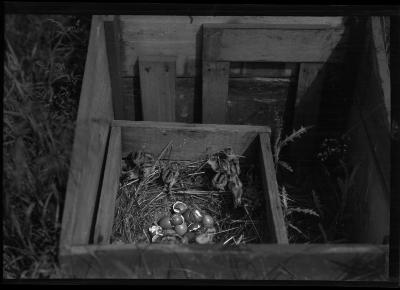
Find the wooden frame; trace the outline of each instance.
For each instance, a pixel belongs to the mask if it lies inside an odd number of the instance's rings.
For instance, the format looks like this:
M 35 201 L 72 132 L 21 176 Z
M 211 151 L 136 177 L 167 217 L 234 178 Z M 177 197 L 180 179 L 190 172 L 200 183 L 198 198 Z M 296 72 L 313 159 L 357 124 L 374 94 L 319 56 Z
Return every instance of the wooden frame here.
M 227 112 L 226 102 L 228 94 L 229 62 L 298 62 L 305 68 L 310 66 L 316 75 L 321 68 L 322 63 L 340 61 L 347 47 L 341 47 L 340 43 L 347 34 L 344 26 L 333 27 L 328 25 L 293 25 L 253 24 L 203 24 L 203 123 L 225 123 Z M 307 76 L 300 75 L 298 93 L 308 90 L 312 83 Z M 315 97 L 318 102 L 319 95 L 317 91 Z M 305 70 L 301 68 L 300 73 Z
M 275 244 L 263 245 L 249 245 L 238 247 L 229 247 L 219 246 L 211 250 L 205 245 L 161 245 L 153 244 L 148 246 L 132 245 L 98 245 L 76 246 L 69 249 L 62 257 L 65 271 L 73 278 L 131 279 L 199 279 L 256 280 L 299 280 L 308 281 L 312 280 L 325 281 L 387 281 L 387 256 L 388 246 L 352 244 L 348 245 L 331 245 L 325 244 L 299 245 L 279 245 Z
M 240 279 L 331 280 L 388 281 L 387 271 L 388 265 L 388 246 L 365 244 L 338 245 L 334 244 L 288 245 L 267 244 L 242 246 L 237 248 L 227 247 L 215 248 L 211 256 L 208 247 L 174 247 L 160 248 L 158 244 L 145 247 L 137 245 L 107 245 L 107 239 L 110 223 L 103 223 L 104 229 L 95 220 L 107 220 L 113 214 L 107 209 L 112 207 L 113 196 L 104 194 L 115 189 L 116 172 L 113 168 L 118 168 L 118 159 L 106 158 L 123 151 L 117 141 L 119 133 L 114 125 L 118 124 L 115 102 L 118 95 L 111 76 L 115 70 L 108 64 L 114 58 L 110 58 L 112 42 L 108 43 L 103 23 L 111 18 L 93 16 L 89 45 L 80 101 L 64 209 L 60 241 L 59 262 L 70 278 L 173 278 Z M 378 21 L 374 18 L 370 23 L 372 43 L 365 54 L 377 63 L 378 71 L 374 65 L 374 74 L 368 75 L 371 85 L 383 96 L 387 107 L 388 87 L 385 81 L 385 63 L 382 59 L 381 41 L 376 33 Z M 369 133 L 368 143 L 361 140 L 359 145 L 375 155 L 386 147 L 378 147 L 376 152 L 370 149 L 370 141 L 379 141 L 378 135 Z M 188 264 L 194 272 L 182 270 L 181 261 Z M 363 126 L 372 132 L 371 123 L 363 122 Z M 358 270 L 359 275 L 351 277 L 347 274 Z M 368 158 L 368 164 L 373 164 L 375 158 Z M 210 267 L 210 259 L 216 262 Z M 371 273 L 366 273 L 365 269 L 370 269 Z M 382 166 L 382 171 L 389 170 Z M 381 244 L 380 239 L 375 242 Z M 256 269 L 252 273 L 249 269 Z M 371 205 L 375 200 L 370 200 Z M 377 238 L 381 237 L 379 232 Z
M 270 131 L 269 127 L 226 125 L 210 125 L 152 122 L 113 121 L 111 129 L 111 134 L 100 199 L 99 209 L 96 221 L 94 242 L 105 243 L 109 240 L 112 227 L 110 220 L 113 220 L 116 194 L 119 183 L 120 163 L 121 158 L 135 148 L 154 153 L 161 152 L 164 146 L 172 140 L 176 149 L 172 151 L 171 159 L 184 160 L 190 160 L 206 156 L 206 154 L 220 150 L 227 146 L 231 146 L 234 151 L 241 155 L 246 155 L 246 160 L 259 165 L 265 193 L 267 220 L 268 230 L 270 237 L 268 242 L 283 244 L 287 244 L 288 240 L 277 185 L 271 150 L 268 144 Z

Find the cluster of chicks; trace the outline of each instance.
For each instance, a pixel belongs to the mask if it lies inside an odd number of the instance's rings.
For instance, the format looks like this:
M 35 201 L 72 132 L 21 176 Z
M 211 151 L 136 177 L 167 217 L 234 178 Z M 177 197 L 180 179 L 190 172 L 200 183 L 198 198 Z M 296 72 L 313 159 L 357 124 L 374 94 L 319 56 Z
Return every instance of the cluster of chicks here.
M 240 173 L 239 158 L 240 156 L 234 154 L 231 148 L 226 148 L 210 157 L 207 162 L 215 173 L 212 182 L 213 186 L 221 191 L 225 191 L 227 187 L 233 193 L 234 199 L 234 207 L 236 208 L 241 205 L 242 198 L 243 192 L 243 186 L 241 181 L 239 178 Z
M 150 153 L 140 151 L 130 153 L 123 159 L 122 172 L 121 179 L 125 181 L 125 182 L 129 182 L 133 180 L 147 178 L 154 172 L 155 168 L 155 160 L 154 156 Z M 176 183 L 179 175 L 179 169 L 177 163 L 172 163 L 166 165 L 162 167 L 161 172 L 161 177 L 163 182 L 168 190 Z
M 187 244 L 195 242 L 198 244 L 208 244 L 213 243 L 213 238 L 216 233 L 216 229 L 214 226 L 214 219 L 209 215 L 203 213 L 196 209 L 190 209 L 185 203 L 178 201 L 173 204 L 172 209 L 172 215 L 168 214 L 160 218 L 158 222 L 154 224 L 148 229 L 151 236 L 151 243 L 180 243 Z
M 155 161 L 154 157 L 151 153 L 147 153 L 142 151 L 138 151 L 136 152 L 132 152 L 128 154 L 124 159 L 123 157 L 122 172 L 121 179 L 127 182 L 141 178 L 146 178 L 152 173 Z

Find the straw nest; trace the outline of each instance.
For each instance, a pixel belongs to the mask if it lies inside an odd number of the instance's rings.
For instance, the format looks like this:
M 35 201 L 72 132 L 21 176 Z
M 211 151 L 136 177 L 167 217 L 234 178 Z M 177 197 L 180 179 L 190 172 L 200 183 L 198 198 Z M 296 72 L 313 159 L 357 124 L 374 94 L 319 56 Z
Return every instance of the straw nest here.
M 219 151 L 198 160 L 184 161 L 169 160 L 173 145 L 171 141 L 156 158 L 150 153 L 140 151 L 131 153 L 123 158 L 122 173 L 120 179 L 120 185 L 117 197 L 115 214 L 111 243 L 150 243 L 154 242 L 171 243 L 222 243 L 226 245 L 231 244 L 258 243 L 265 239 L 265 209 L 261 185 L 254 165 L 246 163 L 245 156 L 236 155 L 230 148 L 224 148 Z M 159 222 L 169 224 L 173 214 L 178 215 L 183 214 L 184 226 L 175 227 L 161 227 Z M 186 214 L 177 210 L 173 211 L 173 206 L 182 203 L 188 208 Z M 200 216 L 198 228 L 196 231 L 196 220 L 188 218 L 192 212 L 197 211 Z M 205 215 L 208 219 L 202 222 Z

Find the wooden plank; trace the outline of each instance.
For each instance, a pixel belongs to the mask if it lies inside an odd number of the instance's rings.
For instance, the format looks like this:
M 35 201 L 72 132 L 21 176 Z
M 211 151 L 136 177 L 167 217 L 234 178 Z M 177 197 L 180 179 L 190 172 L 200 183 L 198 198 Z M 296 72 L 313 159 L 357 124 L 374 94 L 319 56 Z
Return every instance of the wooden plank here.
M 261 133 L 271 133 L 270 127 L 266 126 L 259 126 L 239 125 L 217 124 L 219 125 L 207 124 L 195 124 L 172 122 L 164 122 L 142 121 L 116 120 L 111 121 L 111 127 L 118 126 L 122 127 L 139 128 L 147 128 L 145 127 L 160 129 L 182 129 L 190 131 L 196 130 L 214 133 L 220 133 L 224 131 L 232 133 L 236 133 L 240 134 L 248 132 Z
M 194 121 L 194 117 L 196 108 L 195 104 L 201 102 L 201 96 L 199 92 L 195 92 L 195 88 L 196 82 L 195 78 L 176 78 L 176 91 L 175 110 L 175 114 L 176 122 L 180 122 L 193 123 Z
M 108 150 L 100 196 L 99 204 L 94 232 L 94 244 L 109 244 L 114 218 L 116 197 L 119 186 L 119 180 L 121 169 L 121 127 L 112 127 L 108 146 Z
M 282 63 L 272 62 L 268 63 L 264 62 L 230 62 L 230 77 L 233 78 L 255 77 L 274 78 L 285 78 L 296 77 L 298 69 L 298 64 L 294 63 Z
M 237 23 L 292 24 L 297 25 L 305 24 L 328 25 L 331 27 L 339 27 L 343 25 L 343 17 L 287 17 L 265 16 L 150 16 L 131 15 L 127 16 L 120 16 L 121 21 L 123 48 L 124 53 L 123 70 L 124 75 L 132 76 L 133 71 L 132 67 L 136 62 L 138 55 L 145 54 L 152 54 L 177 55 L 177 76 L 193 76 L 195 73 L 196 56 L 197 50 L 201 51 L 198 39 L 201 34 L 201 25 L 205 23 Z
M 371 19 L 368 28 L 369 37 L 367 39 L 367 44 L 365 57 L 360 68 L 360 75 L 357 81 L 356 88 L 356 97 L 368 137 L 371 149 L 378 167 L 383 179 L 388 192 L 390 192 L 390 115 L 390 111 L 386 110 L 391 107 L 387 104 L 390 97 L 390 75 L 382 72 L 388 70 L 387 61 L 385 64 L 381 55 L 383 47 L 378 48 L 375 46 L 374 25 L 378 25 Z
M 136 120 L 138 116 L 137 111 L 140 111 L 140 105 L 139 101 L 136 105 L 137 100 L 135 100 L 135 93 L 138 94 L 138 89 L 134 87 L 134 80 L 131 78 L 127 77 L 123 77 L 121 80 L 121 84 L 122 86 L 121 91 L 122 97 L 124 104 L 124 119 L 127 120 L 132 120 L 132 121 Z M 133 114 L 130 113 L 133 112 Z
M 110 245 L 73 247 L 68 254 L 60 258 L 63 268 L 70 278 L 85 278 L 178 279 L 277 280 L 357 281 L 388 281 L 388 247 L 384 246 L 356 244 L 347 245 L 309 244 L 284 245 L 270 244 L 250 244 L 239 247 L 226 247 L 219 245 L 163 245 L 157 244 L 147 245 L 131 245 Z
M 124 61 L 126 68 L 123 75 L 131 76 L 134 72 L 134 66 L 136 65 L 138 57 L 142 55 L 157 55 L 176 56 L 176 67 L 177 75 L 182 76 L 187 71 L 195 72 L 196 54 L 196 48 L 198 44 L 194 41 L 177 42 L 169 41 L 123 41 L 122 45 L 124 46 L 125 54 L 125 61 Z
M 269 127 L 263 126 L 227 125 L 217 125 L 195 124 L 166 122 L 140 122 L 114 121 L 113 126 L 122 126 L 122 154 L 125 155 L 130 152 L 136 150 L 142 150 L 151 152 L 158 155 L 166 145 L 171 141 L 173 141 L 170 159 L 177 160 L 192 160 L 206 157 L 206 155 L 222 149 L 229 146 L 240 155 L 247 150 L 254 141 L 259 132 L 270 132 Z
M 382 242 L 386 235 L 389 235 L 390 205 L 390 147 L 390 126 L 388 120 L 388 114 L 385 103 L 387 89 L 382 88 L 386 82 L 382 82 L 383 77 L 377 64 L 379 62 L 373 34 L 373 22 L 370 18 L 367 22 L 367 31 L 365 45 L 360 64 L 358 68 L 359 72 L 355 85 L 354 98 L 355 99 L 350 116 L 348 128 L 348 135 L 351 141 L 349 148 L 351 159 L 351 167 L 359 166 L 359 171 L 356 176 L 353 190 L 355 196 L 352 200 L 350 208 L 354 210 L 354 224 L 359 227 L 354 233 L 354 239 L 374 243 Z
M 345 30 L 340 28 L 330 29 L 305 29 L 299 30 L 291 28 L 289 29 L 275 29 L 261 28 L 247 29 L 241 25 L 236 25 L 226 30 L 223 25 L 220 29 L 215 26 L 209 28 L 203 26 L 203 59 L 207 61 L 249 61 L 282 62 L 320 62 L 333 61 L 332 54 L 332 50 L 336 50 L 335 56 L 339 54 L 339 58 L 344 55 L 337 52 L 339 43 L 344 35 Z
M 293 129 L 297 131 L 300 127 L 317 126 L 319 116 L 319 112 L 321 100 L 321 94 L 325 78 L 324 69 L 323 71 L 324 63 L 301 63 L 299 71 L 298 82 L 296 97 L 293 120 Z M 315 130 L 311 130 L 293 145 L 292 146 L 293 151 L 302 153 L 301 155 L 297 154 L 293 154 L 297 160 L 310 160 L 313 152 L 314 152 Z M 324 115 L 324 119 L 329 116 Z
M 226 115 L 227 107 L 226 103 L 228 95 L 229 77 L 229 62 L 203 62 L 202 94 L 202 122 L 205 123 L 224 124 L 226 121 Z
M 383 182 L 380 177 L 380 173 L 371 150 L 368 143 L 368 136 L 359 112 L 355 108 L 351 115 L 350 123 L 353 127 L 349 135 L 351 142 L 350 151 L 349 153 L 351 166 L 358 166 L 358 170 L 355 176 L 353 184 L 353 189 L 350 193 L 348 202 L 352 219 L 351 227 L 349 227 L 350 236 L 354 242 L 365 242 L 378 244 L 383 243 L 385 237 L 390 234 L 390 200 Z
M 154 121 L 175 121 L 175 57 L 151 56 L 141 56 L 139 59 L 140 85 L 141 89 L 141 95 L 143 115 L 143 120 Z
M 386 109 L 388 121 L 390 123 L 391 102 L 390 99 L 391 94 L 390 77 L 389 61 L 384 38 L 384 29 L 381 22 L 380 17 L 374 15 L 371 19 L 371 29 L 373 46 L 375 50 L 375 54 L 373 56 L 376 60 L 376 70 L 378 81 L 380 81 L 382 91 L 384 98 L 383 98 Z
M 275 23 L 204 23 L 202 28 L 209 29 L 247 29 L 252 30 L 256 29 L 269 30 L 321 30 L 332 29 L 332 26 L 328 24 L 295 24 L 287 23 L 283 24 Z M 343 29 L 343 26 L 337 26 L 333 29 Z
M 70 245 L 87 244 L 89 239 L 101 172 L 108 135 L 110 122 L 113 118 L 112 96 L 108 66 L 103 22 L 101 16 L 94 16 L 92 20 L 88 51 L 83 80 L 73 147 L 63 215 L 60 242 L 60 252 Z
M 127 117 L 132 117 L 132 114 L 125 114 L 124 107 L 124 101 L 122 91 L 121 93 L 122 83 L 120 53 L 120 34 L 119 21 L 117 17 L 110 21 L 104 21 L 104 26 L 106 45 L 111 83 L 113 101 L 114 117 L 117 119 L 127 119 Z M 134 119 L 134 111 L 133 113 L 133 121 Z
M 266 193 L 266 210 L 270 233 L 272 234 L 273 242 L 280 244 L 287 244 L 288 242 L 287 232 L 284 220 L 278 185 L 276 179 L 275 167 L 273 161 L 269 134 L 265 133 L 259 133 L 260 147 L 260 159 L 263 184 L 267 191 Z
M 294 91 L 292 88 L 296 80 L 285 78 L 230 78 L 229 83 L 229 91 L 227 105 L 227 123 L 232 124 L 263 125 L 268 125 L 273 130 L 282 124 L 288 98 L 292 98 Z
M 160 23 L 166 25 L 174 23 L 182 24 L 182 26 L 190 24 L 195 25 L 200 25 L 204 23 L 243 23 L 278 24 L 312 24 L 329 25 L 332 27 L 342 26 L 344 22 L 344 17 L 338 16 L 331 17 L 307 16 L 189 16 L 155 15 L 121 15 L 121 21 L 124 23 L 125 29 L 132 29 L 136 26 L 141 25 L 149 25 L 149 23 Z

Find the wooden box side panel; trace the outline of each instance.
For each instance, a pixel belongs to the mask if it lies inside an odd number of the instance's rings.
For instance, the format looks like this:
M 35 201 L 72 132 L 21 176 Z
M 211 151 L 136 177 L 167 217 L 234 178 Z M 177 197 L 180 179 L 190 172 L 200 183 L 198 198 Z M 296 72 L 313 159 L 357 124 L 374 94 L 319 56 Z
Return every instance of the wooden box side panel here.
M 276 178 L 276 173 L 273 160 L 269 134 L 264 133 L 260 133 L 259 138 L 259 146 L 260 165 L 262 177 L 262 180 L 265 190 L 267 220 L 271 237 L 273 243 L 284 244 L 288 244 L 288 240 L 287 231 L 284 219 L 280 194 Z
M 390 205 L 390 104 L 390 78 L 388 64 L 385 53 L 380 24 L 379 17 L 371 17 L 368 22 L 365 49 L 359 68 L 359 73 L 356 85 L 354 97 L 355 101 L 350 116 L 348 128 L 350 140 L 350 153 L 352 167 L 358 167 L 355 177 L 349 207 L 353 210 L 352 214 L 355 218 L 351 233 L 355 242 L 382 243 L 387 235 L 389 235 Z
M 106 146 L 109 134 L 109 125 L 113 117 L 112 96 L 105 41 L 103 20 L 101 16 L 93 16 L 92 20 L 88 50 L 79 106 L 68 182 L 63 215 L 60 245 L 61 252 L 67 246 L 79 244 L 87 244 L 89 240 L 91 225 L 93 219 L 95 202 L 97 195 Z
M 342 58 L 347 48 L 345 46 L 340 53 L 337 46 L 342 42 L 345 35 L 345 27 L 337 28 L 326 27 L 322 28 L 318 25 L 309 25 L 304 27 L 280 25 L 265 25 L 251 26 L 243 24 L 221 25 L 210 25 L 204 24 L 203 29 L 203 61 L 220 61 L 267 62 L 318 62 L 337 61 Z M 334 50 L 336 50 L 335 58 L 331 57 Z
M 135 122 L 134 127 L 122 126 L 122 154 L 125 155 L 132 151 L 141 150 L 150 152 L 157 155 L 172 141 L 172 149 L 170 159 L 175 160 L 195 160 L 199 158 L 203 158 L 210 154 L 229 146 L 238 154 L 243 154 L 253 142 L 257 136 L 258 132 L 251 128 L 253 126 L 232 126 L 229 131 L 224 129 L 229 127 L 216 125 L 206 126 L 202 125 L 192 126 L 169 125 L 164 123 L 150 122 Z M 268 127 L 264 127 L 264 131 L 268 131 Z
M 121 127 L 112 127 L 111 130 L 107 153 L 107 158 L 105 166 L 101 188 L 100 196 L 95 225 L 93 242 L 96 244 L 108 244 L 111 236 L 114 218 L 115 206 L 117 194 L 119 187 L 119 181 L 121 170 L 121 159 L 122 155 L 121 150 Z
M 61 260 L 65 270 L 70 278 L 89 278 L 150 279 L 199 279 L 282 280 L 313 280 L 336 281 L 388 281 L 388 246 L 380 246 L 355 244 L 351 245 L 274 245 L 248 245 L 240 247 L 172 245 L 133 245 L 117 246 L 113 245 L 101 246 L 73 247 L 70 252 L 64 255 Z
M 136 73 L 133 68 L 137 60 L 138 55 L 146 54 L 159 55 L 173 55 L 177 56 L 177 63 L 176 72 L 178 77 L 187 76 L 193 77 L 196 73 L 196 66 L 198 65 L 201 49 L 201 27 L 204 23 L 227 24 L 244 24 L 248 23 L 257 24 L 294 25 L 324 25 L 331 28 L 343 26 L 344 17 L 287 17 L 265 16 L 168 16 L 120 15 L 121 31 L 122 65 L 123 75 L 128 76 L 132 76 Z

